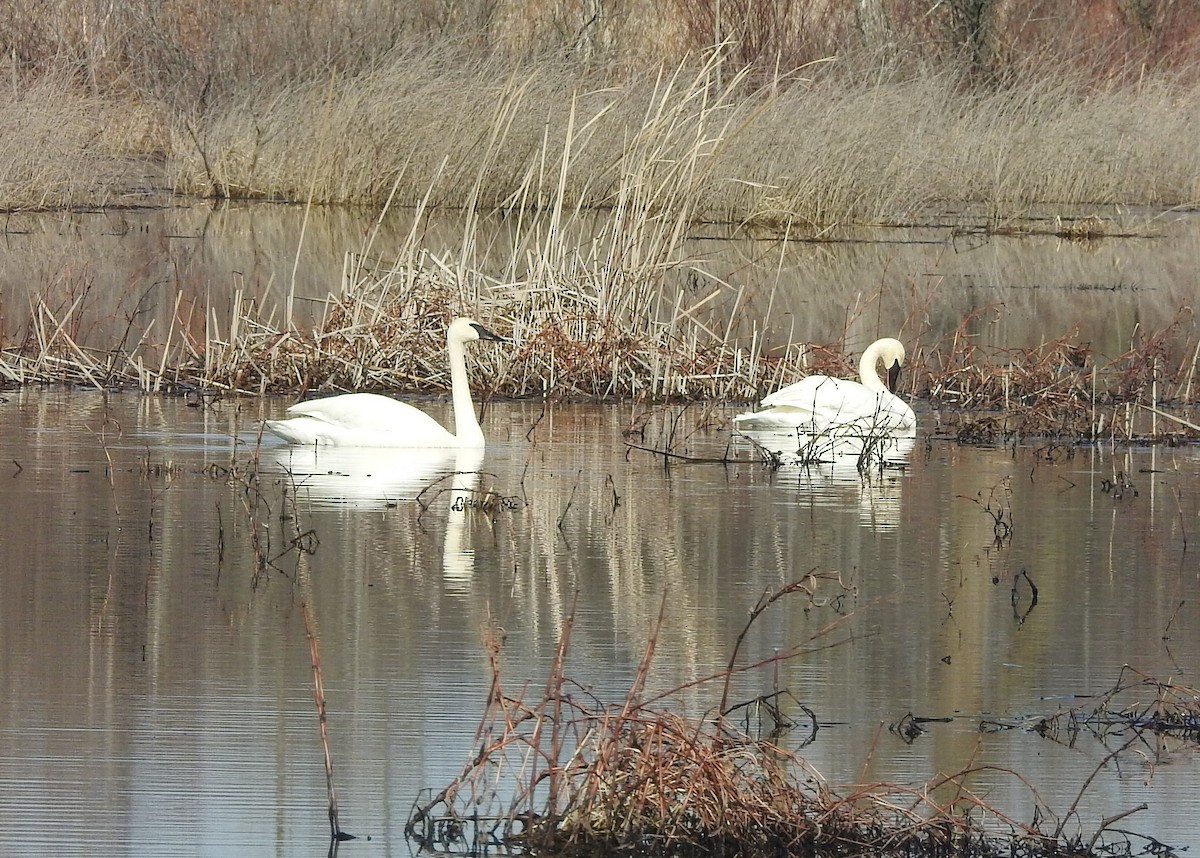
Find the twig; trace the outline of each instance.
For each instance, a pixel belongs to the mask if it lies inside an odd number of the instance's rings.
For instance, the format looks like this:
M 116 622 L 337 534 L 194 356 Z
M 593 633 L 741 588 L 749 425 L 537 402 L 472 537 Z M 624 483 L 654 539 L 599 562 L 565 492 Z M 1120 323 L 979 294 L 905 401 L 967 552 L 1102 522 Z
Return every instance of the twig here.
M 331 838 L 335 841 L 353 839 L 353 835 L 345 834 L 340 828 L 338 820 L 338 806 L 333 777 L 333 765 L 328 737 L 326 703 L 324 692 L 317 638 L 313 632 L 307 603 L 301 603 L 306 635 L 309 645 L 314 684 L 314 696 L 319 719 L 327 783 L 328 801 L 328 813 L 331 829 Z

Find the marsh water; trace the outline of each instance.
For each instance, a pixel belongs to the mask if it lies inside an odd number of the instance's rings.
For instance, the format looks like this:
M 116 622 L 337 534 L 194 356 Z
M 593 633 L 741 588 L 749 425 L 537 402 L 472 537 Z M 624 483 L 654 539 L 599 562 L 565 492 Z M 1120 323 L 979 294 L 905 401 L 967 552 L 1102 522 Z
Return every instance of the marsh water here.
M 1194 742 L 1152 738 L 1104 764 L 1116 740 L 1046 738 L 1022 727 L 1100 696 L 1132 673 L 1200 687 L 1200 449 L 958 446 L 938 432 L 939 416 L 918 402 L 919 437 L 903 466 L 863 476 L 854 469 L 769 470 L 727 426 L 736 405 L 705 408 L 491 401 L 482 418 L 489 445 L 483 459 L 294 451 L 259 439 L 257 425 L 290 404 L 285 397 L 195 400 L 91 390 L 25 388 L 0 392 L 0 680 L 0 807 L 5 823 L 4 853 L 61 855 L 314 855 L 328 848 L 325 758 L 314 695 L 309 633 L 319 653 L 341 827 L 359 838 L 342 844 L 339 855 L 409 855 L 403 828 L 420 791 L 445 787 L 470 757 L 491 679 L 483 630 L 499 628 L 505 689 L 536 700 L 567 619 L 574 617 L 567 673 L 606 703 L 622 700 L 665 603 L 649 684 L 656 691 L 688 686 L 668 704 L 698 716 L 718 703 L 721 688 L 690 682 L 722 671 L 759 597 L 812 574 L 815 596 L 781 600 L 751 626 L 738 661 L 748 665 L 802 644 L 799 655 L 737 677 L 739 700 L 785 687 L 822 725 L 785 739 L 834 786 L 872 780 L 914 785 L 976 765 L 969 785 L 989 804 L 1030 822 L 1036 801 L 1088 837 L 1104 819 L 1147 804 L 1116 827 L 1199 848 L 1200 759 Z M 788 305 L 777 335 L 808 339 L 847 321 L 896 331 L 921 307 L 923 326 L 947 331 L 978 309 L 975 335 L 1006 346 L 1030 345 L 1079 325 L 1082 337 L 1116 355 L 1139 327 L 1165 324 L 1194 295 L 1195 225 L 1179 220 L 1158 236 L 1085 245 L 1052 240 L 803 245 L 776 256 L 750 243 L 705 251 L 792 276 L 748 303 Z M 83 285 L 108 302 L 80 342 L 114 319 L 145 327 L 185 294 L 217 307 L 239 287 L 261 295 L 316 295 L 335 286 L 343 255 L 371 225 L 333 212 L 297 246 L 299 210 L 180 211 L 141 221 L 129 214 L 10 224 L 4 276 L 8 334 L 31 296 Z M 915 738 L 888 729 L 909 717 L 932 718 Z M 432 398 L 421 405 L 448 421 L 448 403 Z M 482 509 L 462 496 L 500 498 Z
M 240 473 L 256 450 L 255 420 L 280 413 L 285 401 L 219 401 L 207 409 L 139 395 L 27 390 L 4 395 L 0 455 L 5 469 L 0 668 L 0 796 L 9 845 L 28 855 L 312 855 L 327 843 L 325 772 L 304 614 L 319 646 L 341 825 L 362 839 L 343 844 L 342 854 L 407 854 L 403 825 L 420 790 L 445 786 L 469 757 L 490 679 L 481 629 L 491 622 L 503 629 L 502 670 L 510 691 L 536 697 L 567 616 L 575 617 L 567 672 L 603 700 L 617 703 L 633 678 L 664 595 L 667 615 L 653 663 L 651 688 L 670 689 L 721 670 L 758 597 L 811 573 L 838 573 L 815 584 L 818 600 L 784 600 L 754 624 L 741 658 L 746 664 L 811 640 L 804 654 L 738 679 L 742 698 L 787 687 L 824 725 L 801 752 L 833 784 L 878 780 L 915 784 L 974 762 L 1008 768 L 1033 784 L 1051 810 L 1064 815 L 1108 749 L 1085 736 L 1071 746 L 1026 731 L 980 732 L 983 720 L 1017 723 L 1082 703 L 1120 682 L 1123 665 L 1195 687 L 1200 656 L 1197 543 L 1200 538 L 1200 455 L 1191 450 L 1081 451 L 965 448 L 937 440 L 914 448 L 906 467 L 863 480 L 856 472 L 768 470 L 735 443 L 736 464 L 674 464 L 626 445 L 623 430 L 639 417 L 623 406 L 493 403 L 483 421 L 491 443 L 482 462 L 307 457 L 271 446 L 261 452 L 262 493 L 250 493 Z M 1075 809 L 1082 827 L 1147 802 L 1125 826 L 1176 844 L 1200 844 L 1194 810 L 1200 774 L 1195 745 L 1168 740 L 1105 768 Z M 1029 818 L 1033 800 L 1014 776 L 991 770 L 970 781 L 989 802 Z M 465 465 L 482 473 L 476 488 L 509 499 L 490 511 L 452 503 L 451 472 Z M 696 456 L 727 456 L 728 435 L 713 429 L 695 434 L 687 448 Z M 910 743 L 886 728 L 909 715 L 942 719 Z M 700 685 L 670 704 L 703 713 L 720 689 Z M 1011 521 L 1012 533 L 997 541 L 994 512 Z M 1109 487 L 1117 471 L 1133 484 Z
M 933 343 L 958 330 L 982 346 L 1023 349 L 1068 335 L 1111 360 L 1126 351 L 1134 337 L 1166 326 L 1195 301 L 1195 260 L 1200 257 L 1200 214 L 1193 212 L 1113 212 L 1104 229 L 1115 237 L 1094 241 L 1068 241 L 1049 233 L 1083 222 L 1053 216 L 1026 224 L 1034 235 L 981 234 L 979 215 L 945 212 L 932 219 L 939 224 L 915 229 L 842 229 L 804 240 L 760 237 L 718 226 L 699 226 L 681 242 L 678 263 L 667 276 L 666 313 L 682 306 L 742 346 L 842 342 L 857 351 L 881 333 Z M 389 266 L 406 246 L 428 250 L 427 264 L 439 269 L 462 256 L 464 228 L 460 218 L 398 211 L 380 223 L 371 212 L 256 204 L 213 208 L 193 205 L 48 215 L 19 213 L 5 216 L 0 259 L 0 333 L 6 342 L 23 335 L 29 314 L 40 302 L 77 345 L 101 349 L 140 344 L 148 359 L 182 332 L 197 339 L 228 337 L 230 312 L 249 307 L 278 327 L 319 317 L 325 298 L 340 291 L 348 255 L 363 255 Z M 510 260 L 537 259 L 545 234 L 515 218 L 495 217 L 474 222 L 468 262 L 502 282 Z M 576 222 L 563 246 L 590 253 L 591 232 L 604 223 Z

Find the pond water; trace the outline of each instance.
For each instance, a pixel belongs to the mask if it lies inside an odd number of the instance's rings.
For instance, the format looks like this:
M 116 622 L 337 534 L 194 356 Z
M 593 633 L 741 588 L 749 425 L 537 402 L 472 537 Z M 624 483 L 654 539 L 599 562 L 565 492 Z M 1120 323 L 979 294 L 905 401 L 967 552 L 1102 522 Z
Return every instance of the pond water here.
M 935 416 L 918 408 L 919 434 L 905 466 L 863 480 L 856 472 L 768 470 L 725 428 L 727 413 L 673 408 L 649 415 L 632 406 L 492 402 L 482 420 L 490 444 L 482 461 L 298 454 L 257 440 L 257 421 L 283 413 L 283 399 L 221 400 L 203 408 L 160 397 L 24 388 L 0 400 L 0 557 L 0 809 L 6 824 L 5 851 L 65 856 L 312 855 L 328 847 L 326 780 L 306 626 L 319 649 L 341 826 L 361 838 L 341 845 L 341 855 L 408 855 L 403 828 L 419 791 L 445 786 L 468 760 L 491 677 L 480 629 L 491 622 L 503 628 L 502 669 L 507 690 L 536 698 L 566 619 L 575 614 L 567 673 L 608 702 L 618 702 L 635 673 L 664 596 L 667 609 L 649 680 L 653 689 L 670 689 L 721 670 L 759 597 L 814 572 L 823 602 L 783 599 L 752 625 L 739 661 L 747 664 L 810 641 L 798 657 L 740 676 L 734 692 L 741 699 L 786 686 L 824 725 L 800 752 L 834 785 L 877 779 L 913 785 L 972 764 L 993 764 L 970 783 L 989 802 L 1028 822 L 1034 810 L 1026 779 L 1053 813 L 1065 815 L 1110 749 L 1084 734 L 1072 747 L 1025 730 L 980 732 L 981 721 L 1051 715 L 1113 688 L 1126 664 L 1155 678 L 1200 686 L 1200 452 L 1190 449 L 967 448 L 934 438 Z M 1137 746 L 1100 770 L 1075 807 L 1073 824 L 1093 832 L 1103 817 L 1149 805 L 1118 825 L 1179 846 L 1200 847 L 1200 762 L 1195 745 L 1168 739 Z M 477 469 L 476 487 L 508 499 L 490 512 L 454 504 L 456 468 Z M 699 714 L 714 705 L 721 690 L 700 684 L 670 704 Z M 887 729 L 909 714 L 941 719 L 910 743 Z M 673 461 L 626 444 L 659 449 L 672 431 L 677 453 L 727 463 Z M 425 407 L 445 420 L 449 404 L 431 399 Z M 258 456 L 261 492 L 246 488 Z

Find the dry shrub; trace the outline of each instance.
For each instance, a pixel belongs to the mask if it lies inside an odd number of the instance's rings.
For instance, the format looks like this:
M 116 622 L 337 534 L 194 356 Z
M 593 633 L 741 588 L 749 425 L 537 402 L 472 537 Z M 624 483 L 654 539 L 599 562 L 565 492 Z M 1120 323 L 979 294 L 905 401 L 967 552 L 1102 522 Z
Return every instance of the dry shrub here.
M 960 440 L 981 444 L 1024 437 L 1050 437 L 1079 441 L 1114 440 L 1131 441 L 1144 440 L 1177 441 L 1200 437 L 1193 409 L 1199 343 L 1194 339 L 1192 309 L 1182 307 L 1173 321 L 1161 330 L 1138 332 L 1125 353 L 1109 358 L 1094 352 L 1075 330 L 1030 349 L 983 349 L 964 333 L 970 318 L 940 344 L 920 351 L 910 363 L 913 390 L 936 407 L 951 409 L 942 417 Z
M 516 341 L 514 349 L 475 349 L 471 371 L 476 385 L 506 396 L 636 396 L 693 398 L 717 392 L 746 391 L 749 364 L 728 341 L 685 317 L 671 316 L 660 323 L 645 308 L 661 298 L 651 280 L 640 281 L 634 293 L 603 296 L 596 283 L 571 283 L 565 271 L 530 268 L 519 281 L 498 283 L 471 269 L 460 275 L 423 252 L 409 259 L 379 268 L 353 256 L 343 292 L 330 298 L 322 318 L 309 330 L 265 324 L 250 307 L 239 308 L 240 320 L 228 337 L 214 336 L 187 346 L 193 357 L 176 367 L 175 379 L 240 391 L 385 388 L 433 392 L 449 387 L 444 354 L 446 325 L 454 315 L 467 314 Z
M 739 650 L 754 622 L 783 598 L 808 598 L 811 611 L 827 604 L 821 594 L 841 584 L 836 575 L 814 573 L 760 599 L 735 646 L 726 671 L 682 688 L 653 694 L 646 689 L 649 667 L 663 623 L 661 610 L 638 669 L 623 700 L 608 705 L 564 673 L 573 621 L 567 617 L 542 695 L 531 700 L 506 694 L 501 667 L 502 629 L 485 628 L 485 644 L 492 669 L 491 689 L 469 760 L 456 780 L 435 794 L 417 800 L 405 834 L 423 850 L 446 854 L 523 851 L 533 854 L 596 855 L 630 851 L 640 855 L 697 856 L 864 854 L 919 856 L 1095 856 L 1107 854 L 1098 831 L 1090 843 L 1069 836 L 1019 773 L 1006 773 L 1027 790 L 1032 820 L 1026 824 L 1013 819 L 973 792 L 969 780 L 991 767 L 979 766 L 909 788 L 885 783 L 861 785 L 839 795 L 798 753 L 784 746 L 793 724 L 780 707 L 789 698 L 783 691 L 728 709 L 730 682 L 740 671 L 768 668 L 805 652 L 801 645 L 742 669 Z M 686 695 L 711 682 L 723 687 L 720 706 L 705 715 L 691 717 L 673 709 Z M 765 713 L 763 729 L 736 726 L 734 709 Z M 799 703 L 814 731 L 818 715 Z M 1147 853 L 1162 844 L 1145 837 Z M 1128 845 L 1137 835 L 1121 832 Z

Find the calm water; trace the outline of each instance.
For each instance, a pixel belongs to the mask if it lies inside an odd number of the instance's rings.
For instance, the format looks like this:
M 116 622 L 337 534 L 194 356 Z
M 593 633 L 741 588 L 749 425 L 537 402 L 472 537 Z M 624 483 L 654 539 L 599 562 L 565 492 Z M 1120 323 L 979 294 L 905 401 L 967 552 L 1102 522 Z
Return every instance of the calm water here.
M 1079 341 L 1112 360 L 1128 350 L 1132 339 L 1171 324 L 1180 308 L 1195 303 L 1195 260 L 1200 257 L 1200 213 L 1125 213 L 1109 230 L 1132 229 L 1138 236 L 1075 243 L 1045 235 L 1028 237 L 963 235 L 959 217 L 947 216 L 943 225 L 920 230 L 866 230 L 816 242 L 756 238 L 715 227 L 699 227 L 679 245 L 679 264 L 666 275 L 670 311 L 679 300 L 711 313 L 718 331 L 731 327 L 736 341 L 747 347 L 756 336 L 772 347 L 794 342 L 835 343 L 843 334 L 857 350 L 883 333 L 931 346 L 959 331 L 985 347 L 1026 348 L 1076 332 Z M 0 341 L 22 341 L 30 312 L 40 299 L 77 344 L 108 350 L 116 342 L 141 343 L 144 358 L 153 365 L 169 330 L 185 329 L 196 341 L 229 335 L 228 311 L 239 301 L 253 301 L 278 325 L 289 302 L 301 327 L 323 299 L 340 289 L 346 253 L 368 250 L 390 264 L 413 228 L 413 213 L 399 209 L 378 226 L 375 212 L 251 204 L 221 206 L 171 205 L 163 209 L 62 214 L 18 213 L 5 217 L 0 258 Z M 508 263 L 540 254 L 546 236 L 513 218 L 479 220 L 470 259 L 487 274 L 504 280 Z M 435 215 L 417 224 L 418 244 L 442 259 L 458 259 L 465 229 L 460 218 Z M 585 255 L 591 250 L 590 223 L 562 239 Z M 1180 334 L 1196 336 L 1196 317 L 1185 315 Z
M 300 485 L 269 476 L 256 495 L 237 477 L 252 459 L 256 420 L 283 412 L 284 400 L 219 402 L 205 410 L 162 398 L 25 390 L 0 401 L 0 552 L 0 809 L 6 824 L 5 852 L 60 855 L 314 855 L 327 846 L 325 775 L 302 605 L 319 642 L 342 827 L 363 838 L 343 845 L 341 855 L 408 855 L 402 829 L 419 789 L 444 786 L 467 760 L 490 677 L 479 633 L 489 618 L 504 628 L 503 670 L 509 691 L 538 687 L 572 604 L 577 612 L 568 673 L 615 702 L 635 671 L 664 592 L 669 606 L 650 684 L 667 689 L 719 669 L 759 595 L 812 572 L 840 573 L 847 590 L 831 606 L 783 601 L 753 627 L 743 659 L 749 663 L 831 628 L 805 656 L 743 678 L 742 697 L 785 685 L 826 724 L 803 753 L 834 785 L 869 778 L 916 784 L 975 762 L 1013 769 L 1033 784 L 1051 810 L 1062 815 L 1108 750 L 1089 739 L 1070 749 L 1025 731 L 980 734 L 979 719 L 1049 714 L 1114 686 L 1125 664 L 1154 676 L 1200 687 L 1200 456 L 1196 450 L 1082 451 L 962 448 L 929 438 L 929 413 L 905 468 L 865 483 L 852 473 L 767 472 L 736 442 L 737 464 L 674 464 L 625 446 L 622 431 L 642 418 L 632 407 L 493 403 L 483 419 L 490 442 L 477 485 L 511 499 L 493 515 L 453 510 L 454 470 L 476 462 L 262 452 L 263 469 L 291 468 Z M 1121 824 L 1173 844 L 1200 847 L 1197 747 L 1167 741 L 1158 753 L 1127 754 L 1097 777 L 1078 806 L 1083 829 L 1145 801 L 1150 807 Z M 989 801 L 1029 820 L 1030 794 L 1011 777 L 992 771 L 972 782 Z M 720 456 L 730 438 L 689 409 L 680 420 L 687 454 Z M 954 717 L 907 745 L 885 728 L 909 714 Z M 675 699 L 677 706 L 703 712 L 721 691 L 703 686 Z M 676 411 L 653 417 L 639 443 L 657 447 Z M 992 513 L 1012 521 L 1011 538 L 996 542 Z M 1137 490 L 1104 491 L 1118 470 Z M 1031 611 L 1023 571 L 1039 588 Z M 288 549 L 298 532 L 310 554 Z M 822 580 L 819 595 L 843 592 Z

